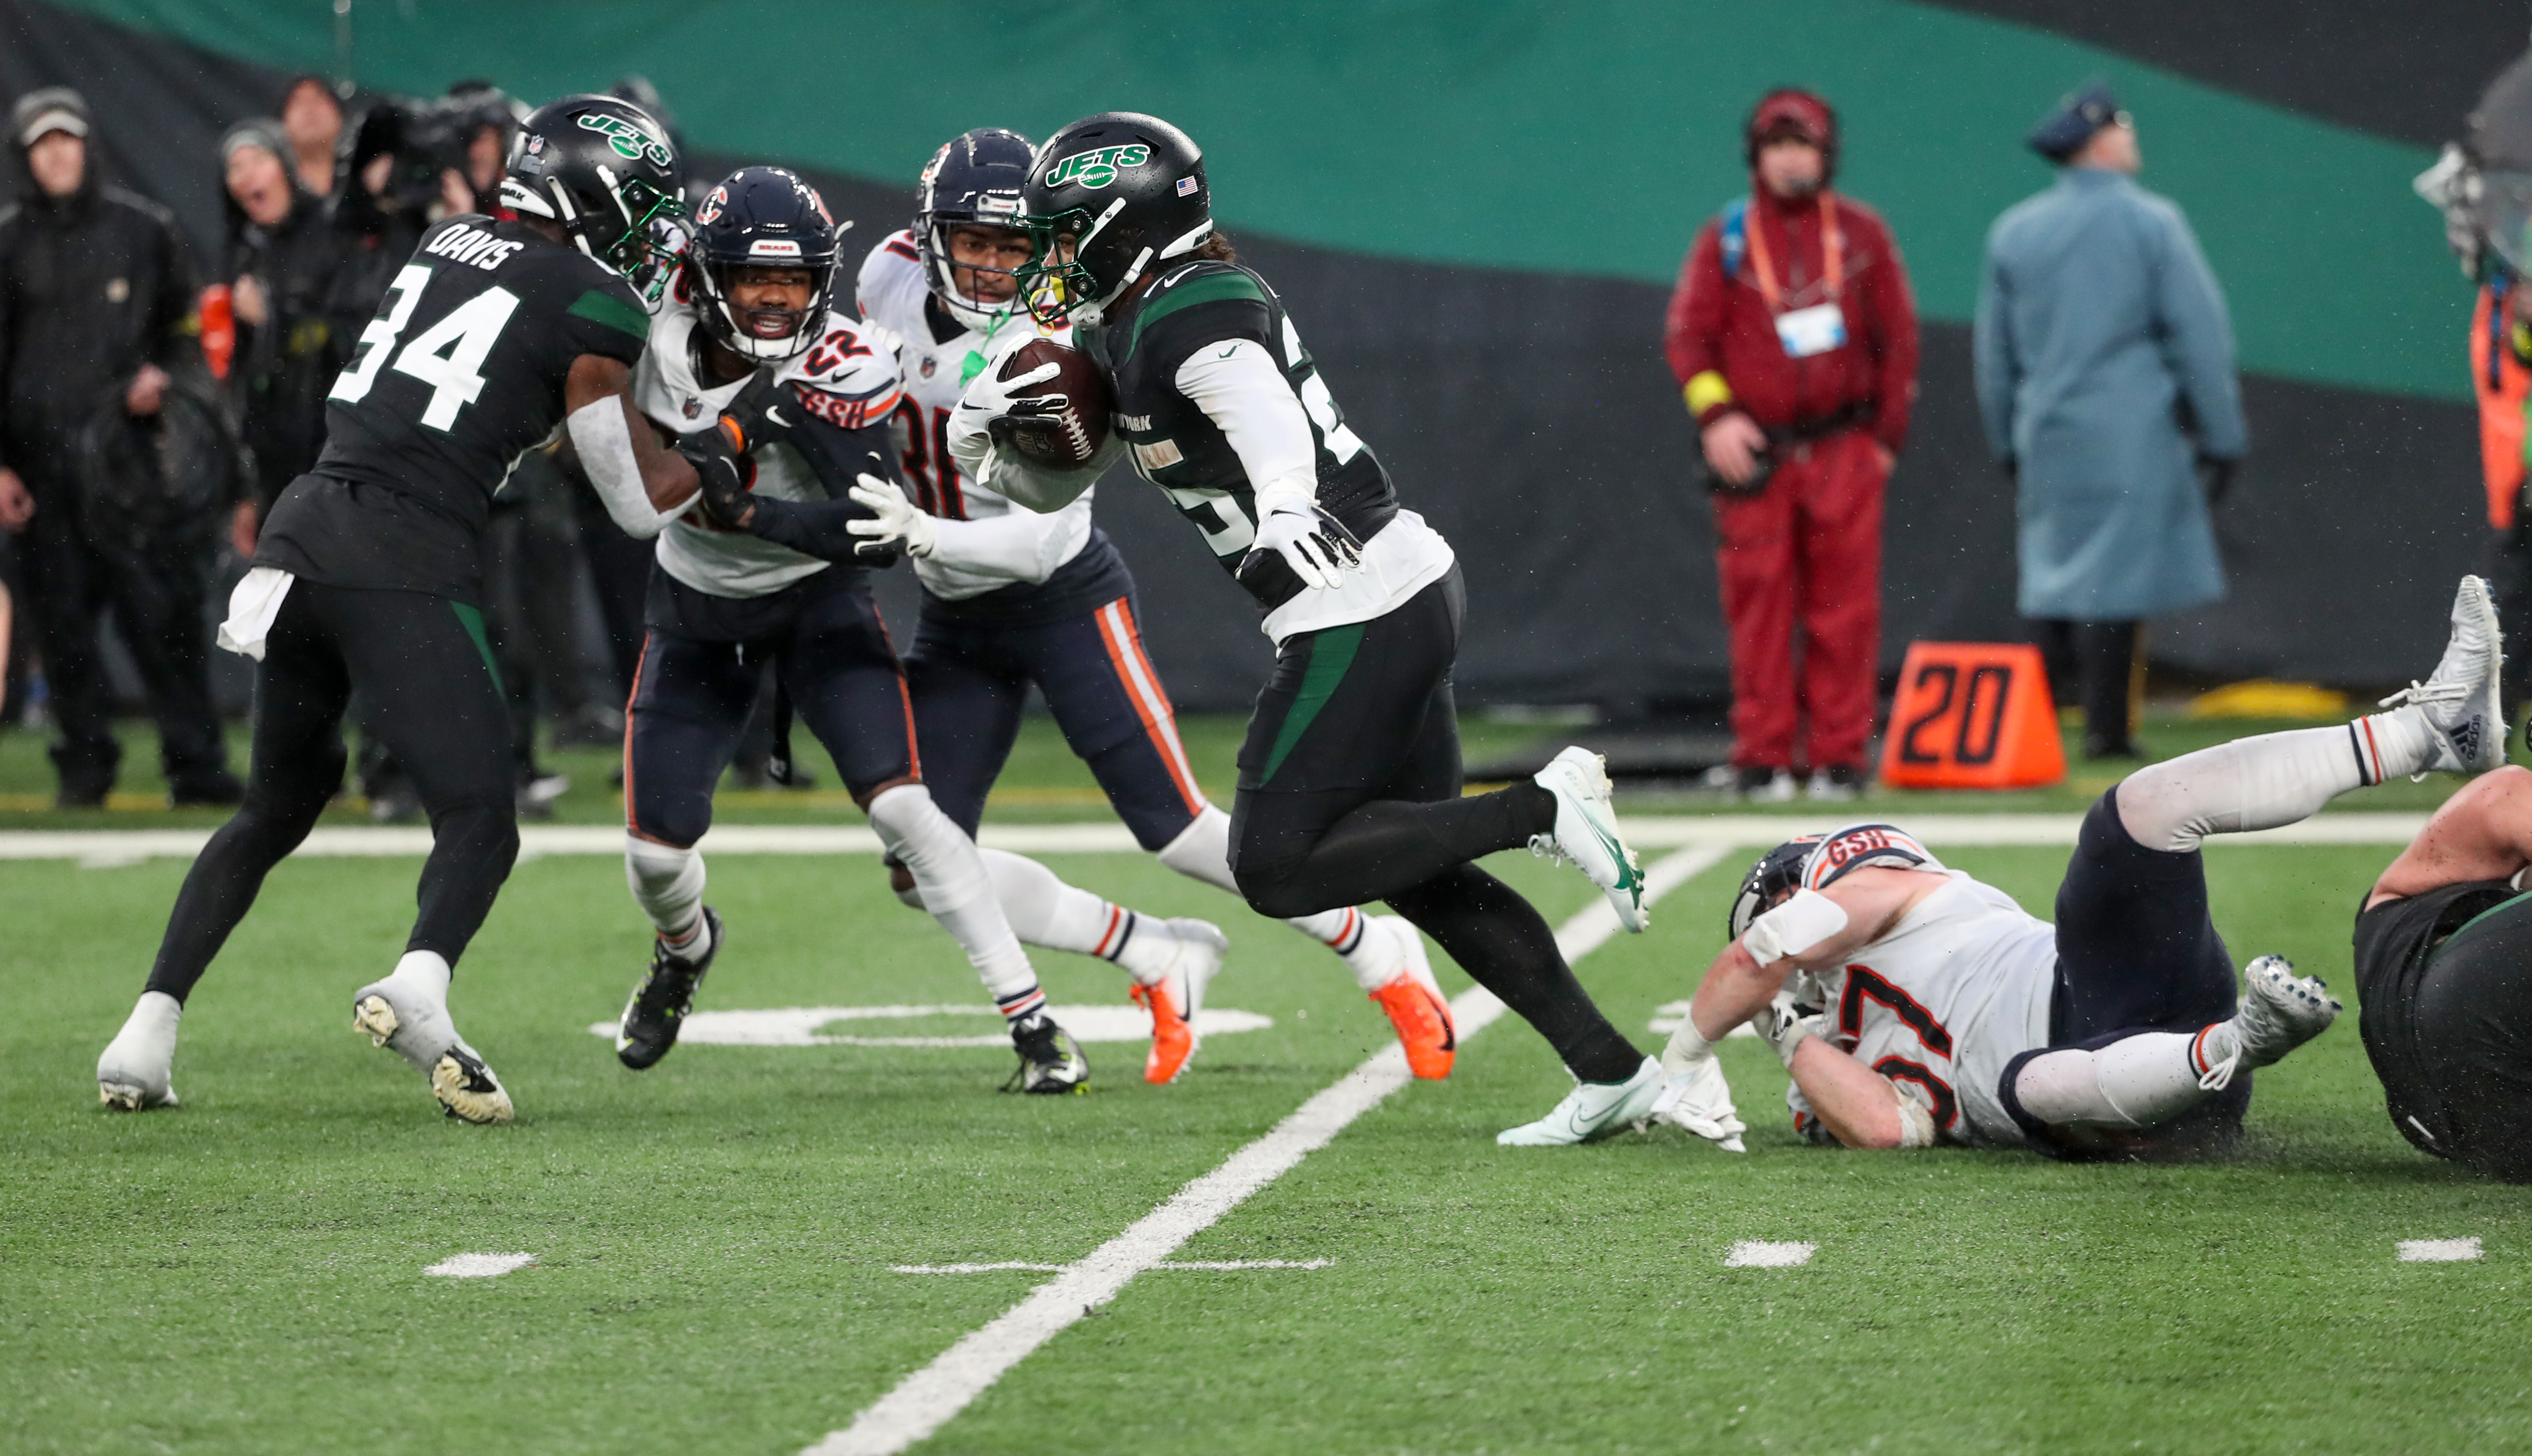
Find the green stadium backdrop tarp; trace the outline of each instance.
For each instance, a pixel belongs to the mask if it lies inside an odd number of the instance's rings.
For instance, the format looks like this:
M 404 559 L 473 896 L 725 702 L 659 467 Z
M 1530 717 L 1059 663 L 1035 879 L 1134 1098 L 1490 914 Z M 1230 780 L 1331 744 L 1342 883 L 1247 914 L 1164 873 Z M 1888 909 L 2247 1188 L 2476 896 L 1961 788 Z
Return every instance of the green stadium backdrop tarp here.
M 1964 325 L 1986 223 L 2048 177 L 2017 138 L 2055 95 L 2089 73 L 2108 75 L 2145 129 L 2150 184 L 2186 207 L 2227 291 L 2242 348 L 2255 455 L 2217 520 L 2233 587 L 2226 603 L 2157 627 L 2154 655 L 2196 671 L 2368 683 L 2405 679 L 2433 654 L 2451 580 L 2484 550 L 2462 339 L 2470 301 L 2407 179 L 2431 160 L 2432 96 L 2458 121 L 2522 28 L 2486 20 L 2401 28 L 2354 0 L 2256 0 L 2271 47 L 2238 45 L 2245 26 L 2210 27 L 2201 44 L 2157 28 L 2149 64 L 2044 28 L 2080 10 L 2034 0 L 1974 6 L 2008 19 L 1885 0 L 1804 0 L 1778 7 L 1653 3 L 1198 7 L 1159 17 L 1123 4 L 979 4 L 953 28 L 907 8 L 859 7 L 786 36 L 786 62 L 770 75 L 744 4 L 360 3 L 353 13 L 361 82 L 424 95 L 478 75 L 533 99 L 650 74 L 707 167 L 776 159 L 810 171 L 864 248 L 905 220 L 914 173 L 939 140 L 976 124 L 1044 132 L 1086 111 L 1121 105 L 1167 114 L 1196 135 L 1242 254 L 1282 290 L 1350 416 L 1466 562 L 1473 607 L 1457 682 L 1467 701 L 1596 701 L 1621 705 L 1719 697 L 1727 680 L 1706 513 L 1685 467 L 1696 442 L 1658 351 L 1662 302 L 1696 224 L 1741 187 L 1738 118 L 1757 89 L 1789 78 L 1821 87 L 1841 106 L 1849 139 L 1841 182 L 1891 218 L 1928 320 L 1917 432 L 1892 487 L 1884 655 L 1892 668 L 1910 638 L 2012 639 L 2012 493 L 1979 444 Z M 281 77 L 333 64 L 328 8 L 261 0 L 0 0 L 0 88 L 71 83 L 94 102 L 108 172 L 167 202 L 206 249 L 218 230 L 213 140 L 229 122 L 270 109 Z M 1151 650 L 1186 706 L 1237 706 L 1262 679 L 1267 645 L 1238 627 L 1247 608 L 1164 503 L 1120 474 L 1100 511 L 1141 578 Z M 2335 102 L 2340 90 L 2397 84 L 2406 108 Z M 2486 66 L 2457 61 L 2456 35 L 2485 36 Z

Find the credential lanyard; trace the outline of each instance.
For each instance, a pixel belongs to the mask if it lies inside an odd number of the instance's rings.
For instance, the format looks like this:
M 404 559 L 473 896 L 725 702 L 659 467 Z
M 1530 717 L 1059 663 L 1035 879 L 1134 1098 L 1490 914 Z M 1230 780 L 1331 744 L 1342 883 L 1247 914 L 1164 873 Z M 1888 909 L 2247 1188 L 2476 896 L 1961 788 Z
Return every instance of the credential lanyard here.
M 1747 230 L 1750 254 L 1757 288 L 1771 313 L 1782 312 L 1781 293 L 1764 241 L 1763 219 L 1755 215 L 1759 211 L 1754 196 Z M 1828 299 L 1835 302 L 1840 297 L 1843 279 L 1842 236 L 1830 193 L 1824 188 L 1818 196 L 1824 260 L 1824 280 Z

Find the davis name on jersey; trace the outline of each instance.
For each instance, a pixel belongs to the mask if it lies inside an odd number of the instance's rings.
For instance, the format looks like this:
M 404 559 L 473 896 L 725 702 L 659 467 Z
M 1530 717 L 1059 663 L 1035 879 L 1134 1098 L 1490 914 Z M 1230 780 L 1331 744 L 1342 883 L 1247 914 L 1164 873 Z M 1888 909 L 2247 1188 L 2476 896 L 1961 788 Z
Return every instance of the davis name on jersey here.
M 893 354 L 887 343 L 841 312 L 830 312 L 821 342 L 783 365 L 778 375 L 806 411 L 840 429 L 858 429 L 886 419 L 902 398 Z M 663 571 L 689 588 L 721 597 L 760 597 L 791 586 L 831 564 L 762 537 L 716 527 L 695 507 L 667 526 L 659 536 L 655 556 Z M 708 388 L 699 380 L 699 312 L 681 286 L 651 322 L 651 344 L 635 372 L 636 407 L 672 436 L 704 428 L 744 386 L 749 376 Z M 755 472 L 751 491 L 786 501 L 822 501 L 832 498 L 806 459 L 791 444 L 777 441 L 759 446 L 750 456 Z
M 1835 1042 L 1885 1077 L 1921 1090 L 1944 1140 L 1975 1146 L 2019 1146 L 2027 1140 L 1997 1095 L 2006 1063 L 2025 1050 L 2046 1045 L 2056 954 L 2054 926 L 2026 913 L 2010 896 L 1939 862 L 1917 840 L 1889 824 L 1857 824 L 1827 835 L 1803 864 L 1800 884 L 1819 890 L 1860 868 L 1887 868 L 1940 875 L 1948 881 L 1913 906 L 1890 932 L 1851 953 L 1842 966 L 1814 977 L 1821 1003 L 1833 1013 Z M 1787 1099 L 1806 1132 L 1812 1123 L 1809 1105 L 1794 1089 Z
M 1011 567 L 1034 575 L 1020 575 L 944 559 L 947 553 L 911 560 L 917 576 L 933 596 L 958 602 L 1024 581 L 1041 582 L 1080 554 L 1092 534 L 1094 487 L 1059 511 L 1040 518 L 965 476 L 949 454 L 949 423 L 960 396 L 975 374 L 1028 338 L 1043 337 L 1070 346 L 1069 328 L 1045 329 L 1017 305 L 992 334 L 969 328 L 943 309 L 927 308 L 928 285 L 913 233 L 901 230 L 871 250 L 858 274 L 857 297 L 865 320 L 893 344 L 904 392 L 894 411 L 892 430 L 915 503 L 923 511 L 943 520 L 975 521 L 1032 518 L 1044 534 Z

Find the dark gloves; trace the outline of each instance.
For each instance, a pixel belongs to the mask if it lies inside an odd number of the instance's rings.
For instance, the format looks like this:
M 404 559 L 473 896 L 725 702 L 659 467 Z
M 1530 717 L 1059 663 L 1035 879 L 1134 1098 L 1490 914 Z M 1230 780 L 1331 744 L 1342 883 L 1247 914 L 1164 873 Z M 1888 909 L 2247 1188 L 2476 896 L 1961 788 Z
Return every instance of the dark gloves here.
M 759 446 L 788 437 L 798 406 L 790 391 L 777 381 L 774 369 L 760 368 L 719 414 L 712 426 L 680 438 L 676 449 L 698 472 L 706 515 L 716 524 L 732 530 L 747 529 L 753 503 L 748 493 L 754 477 L 754 465 L 747 457 Z

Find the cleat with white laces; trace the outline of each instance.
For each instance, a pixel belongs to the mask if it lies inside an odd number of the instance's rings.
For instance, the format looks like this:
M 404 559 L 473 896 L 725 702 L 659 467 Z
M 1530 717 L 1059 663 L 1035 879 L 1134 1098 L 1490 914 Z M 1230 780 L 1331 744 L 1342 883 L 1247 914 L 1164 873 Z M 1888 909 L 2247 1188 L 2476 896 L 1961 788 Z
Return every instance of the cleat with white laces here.
M 1613 791 L 1601 756 L 1579 747 L 1567 747 L 1532 780 L 1557 798 L 1557 810 L 1552 833 L 1532 836 L 1528 846 L 1535 856 L 1572 863 L 1606 894 L 1625 929 L 1640 933 L 1649 925 L 1640 860 L 1620 836 L 1613 801 Z
M 664 941 L 655 936 L 651 963 L 642 981 L 637 984 L 621 1015 L 615 1046 L 619 1061 L 630 1070 L 645 1070 L 657 1064 L 673 1048 L 686 1016 L 691 1012 L 694 995 L 722 944 L 723 923 L 711 905 L 700 910 L 706 940 L 701 954 L 690 958 L 671 952 Z
M 1631 1128 L 1642 1128 L 1664 1089 L 1665 1080 L 1659 1059 L 1647 1056 L 1630 1080 L 1617 1084 L 1577 1083 L 1576 1088 L 1541 1120 L 1500 1132 L 1496 1141 L 1500 1146 L 1521 1147 L 1573 1146 L 1597 1141 Z
M 394 1050 L 428 1078 L 433 1093 L 449 1117 L 480 1125 L 511 1122 L 514 1110 L 507 1093 L 477 1052 L 459 1037 L 443 1003 L 391 975 L 356 992 L 354 1030 L 371 1036 L 374 1045 Z
M 2199 1086 L 2211 1092 L 2225 1089 L 2237 1071 L 2270 1066 L 2326 1031 L 2342 1008 L 2319 977 L 2297 977 L 2290 962 L 2281 956 L 2266 955 L 2253 960 L 2244 970 L 2242 993 L 2233 1018 L 2204 1030 L 2192 1051 L 2202 1073 Z
M 1024 1018 L 1011 1026 L 1011 1038 L 1020 1063 L 1001 1091 L 1034 1094 L 1087 1093 L 1089 1074 L 1087 1062 L 1073 1039 L 1043 1009 Z
M 137 1112 L 180 1104 L 172 1084 L 172 1059 L 182 1006 L 165 992 L 147 991 L 142 995 L 123 1028 L 102 1054 L 96 1067 L 100 1100 L 106 1107 Z
M 2509 731 L 2500 704 L 2500 670 L 2503 661 L 2499 621 L 2485 579 L 2466 575 L 2459 584 L 2450 613 L 2451 632 L 2445 654 L 2428 678 L 2381 700 L 2382 707 L 2417 706 L 2431 740 L 2431 756 L 2414 778 L 2423 778 L 2427 771 L 2447 771 L 2468 775 L 2490 770 L 2505 763 Z
M 1413 1076 L 1423 1080 L 1445 1080 L 1455 1065 L 1456 1030 L 1449 1006 L 1432 972 L 1420 931 L 1402 916 L 1370 917 L 1372 926 L 1386 931 L 1400 949 L 1403 965 L 1396 977 L 1368 994 L 1390 1020 Z
M 1170 965 L 1153 982 L 1137 982 L 1129 989 L 1130 998 L 1147 1009 L 1152 1019 L 1152 1037 L 1143 1079 L 1154 1086 L 1172 1083 L 1180 1076 L 1201 1042 L 1194 1025 L 1210 982 L 1220 973 L 1229 942 L 1223 932 L 1210 923 L 1190 918 L 1177 918 L 1164 923 L 1141 922 L 1143 928 L 1160 924 L 1179 948 Z

